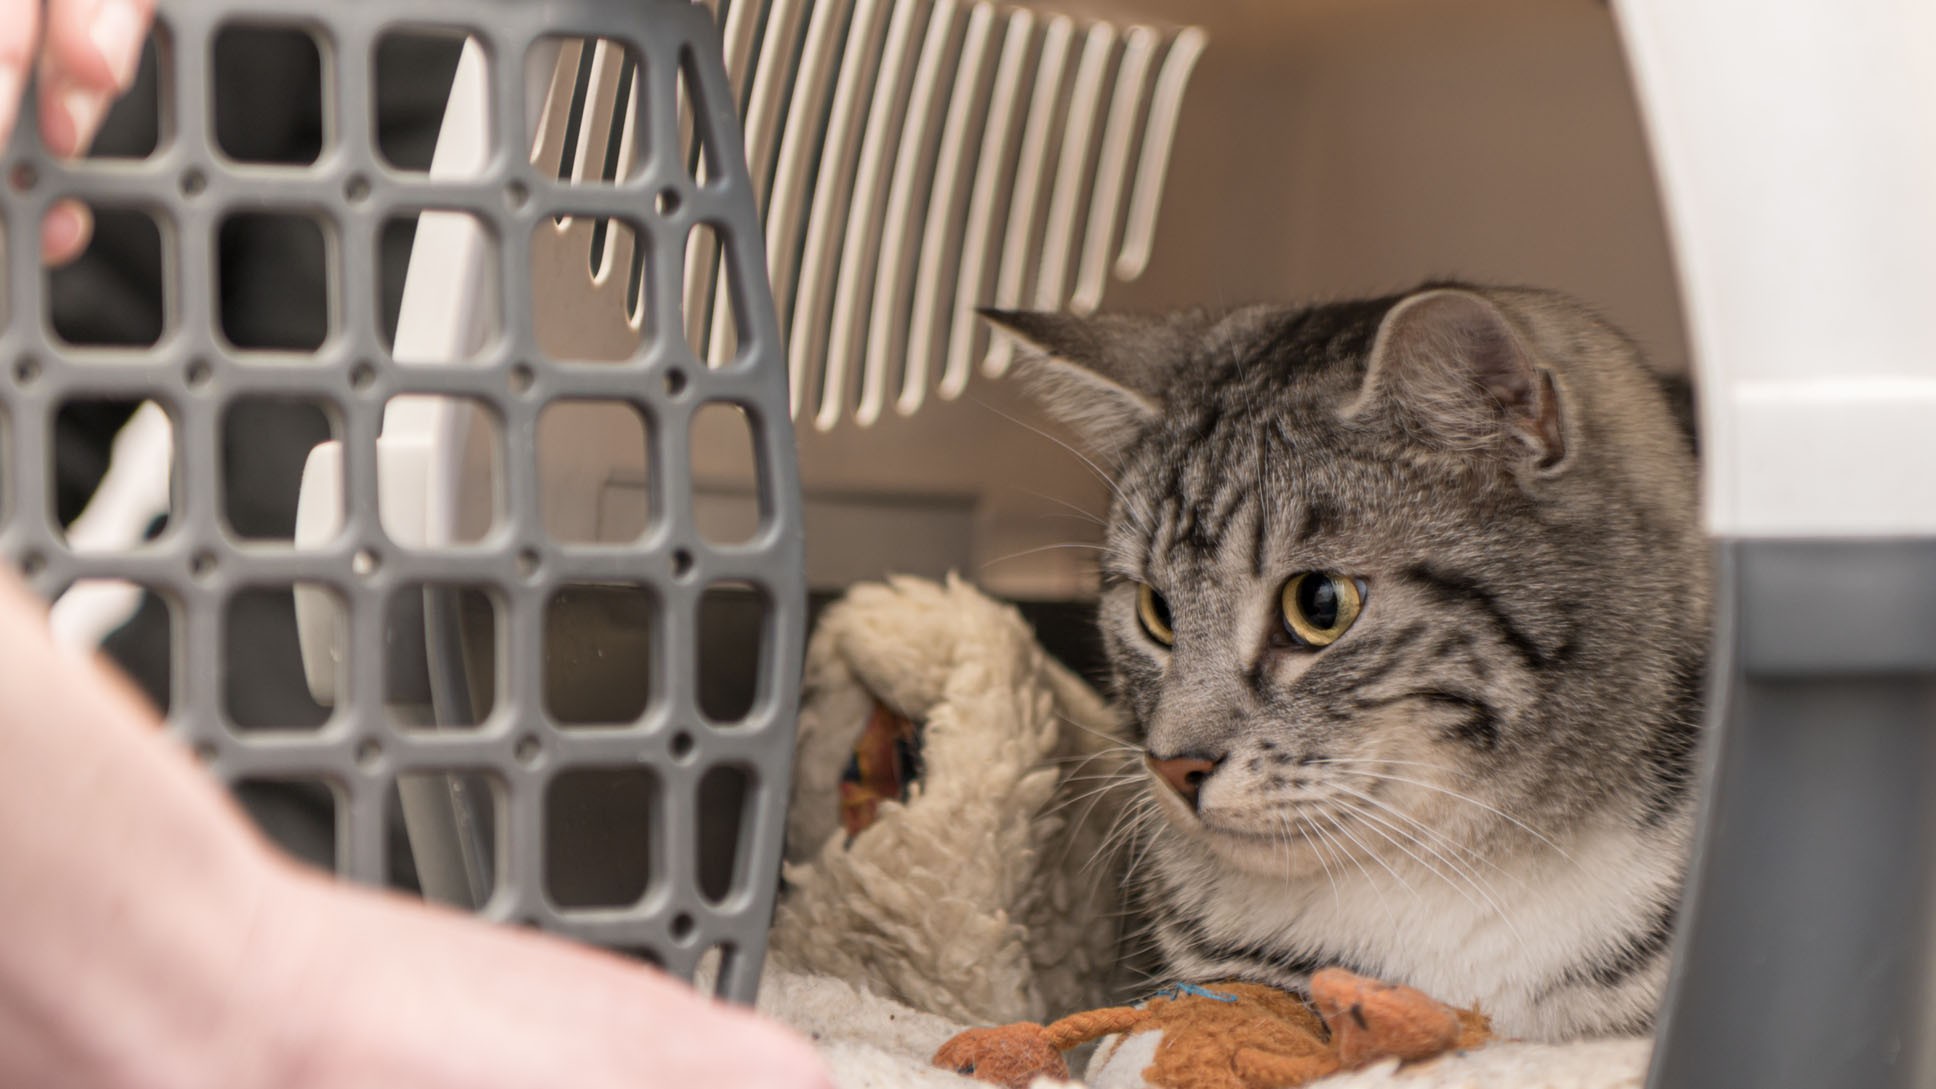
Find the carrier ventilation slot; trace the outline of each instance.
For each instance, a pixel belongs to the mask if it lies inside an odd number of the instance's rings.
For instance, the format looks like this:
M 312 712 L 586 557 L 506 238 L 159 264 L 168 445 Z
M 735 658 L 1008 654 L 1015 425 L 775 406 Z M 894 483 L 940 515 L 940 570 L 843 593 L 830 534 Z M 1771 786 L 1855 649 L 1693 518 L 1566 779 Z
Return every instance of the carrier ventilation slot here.
M 912 414 L 932 397 L 957 398 L 976 369 L 1000 377 L 1012 362 L 1010 341 L 990 335 L 973 313 L 977 306 L 1093 311 L 1110 276 L 1131 280 L 1145 269 L 1185 88 L 1206 43 L 1201 30 L 1118 25 L 963 0 L 705 0 L 721 26 L 726 63 L 765 233 L 769 277 L 789 352 L 791 413 L 825 432 L 848 418 L 865 427 L 889 411 Z M 639 98 L 617 47 L 601 40 L 560 49 L 532 161 L 579 182 L 624 175 L 638 151 L 630 145 Z M 597 339 L 617 359 L 630 355 L 643 334 L 641 256 L 625 224 L 564 221 L 546 243 L 551 267 L 589 269 L 593 288 L 569 309 L 596 327 L 574 326 L 573 336 Z M 740 340 L 720 238 L 695 229 L 685 250 L 683 312 L 690 347 L 712 368 L 732 362 Z M 693 136 L 692 97 L 680 101 L 680 149 L 698 185 L 707 183 L 705 155 Z

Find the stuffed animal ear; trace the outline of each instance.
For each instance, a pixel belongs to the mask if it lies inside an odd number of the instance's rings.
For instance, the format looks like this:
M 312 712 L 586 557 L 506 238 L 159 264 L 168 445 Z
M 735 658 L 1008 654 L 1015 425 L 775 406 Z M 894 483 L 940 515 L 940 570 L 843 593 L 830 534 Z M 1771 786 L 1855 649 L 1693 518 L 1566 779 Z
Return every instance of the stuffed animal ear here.
M 1111 315 L 1083 317 L 1044 311 L 1008 311 L 983 308 L 978 313 L 1034 350 L 1018 358 L 1017 373 L 1048 412 L 1074 430 L 1084 447 L 1106 461 L 1113 461 L 1159 412 L 1165 389 L 1187 346 L 1175 318 Z
M 1411 295 L 1395 305 L 1383 320 L 1374 342 L 1364 388 L 1344 412 L 1351 419 L 1383 408 L 1431 443 L 1453 449 L 1477 450 L 1496 446 L 1503 436 L 1531 454 L 1542 469 L 1558 465 L 1566 451 L 1560 396 L 1550 371 L 1540 365 L 1522 329 L 1490 299 L 1473 291 L 1440 287 Z

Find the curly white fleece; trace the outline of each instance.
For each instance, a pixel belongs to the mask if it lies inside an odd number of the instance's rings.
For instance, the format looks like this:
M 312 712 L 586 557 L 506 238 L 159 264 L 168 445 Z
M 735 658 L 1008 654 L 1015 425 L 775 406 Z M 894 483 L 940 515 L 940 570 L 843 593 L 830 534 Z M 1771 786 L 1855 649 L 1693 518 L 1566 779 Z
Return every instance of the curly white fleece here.
M 824 615 L 809 648 L 788 839 L 786 886 L 771 938 L 773 963 L 788 970 L 832 975 L 936 1014 L 969 1024 L 1043 1019 L 1104 1002 L 1118 963 L 1118 871 L 1099 848 L 1116 810 L 1109 792 L 1074 804 L 1087 780 L 1071 780 L 1081 766 L 1123 757 L 1115 744 L 1116 720 L 1099 696 L 1043 652 L 1018 614 L 954 577 L 945 584 L 899 577 L 888 584 L 859 585 Z M 848 842 L 839 825 L 838 779 L 876 698 L 923 724 L 923 774 L 904 805 L 885 805 L 876 823 Z

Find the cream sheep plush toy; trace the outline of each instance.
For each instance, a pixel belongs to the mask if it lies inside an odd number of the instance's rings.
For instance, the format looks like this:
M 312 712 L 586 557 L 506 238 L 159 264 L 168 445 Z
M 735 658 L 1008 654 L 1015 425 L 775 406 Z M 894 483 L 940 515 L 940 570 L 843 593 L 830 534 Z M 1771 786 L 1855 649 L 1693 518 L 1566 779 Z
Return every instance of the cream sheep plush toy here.
M 1098 694 L 1042 651 L 1018 613 L 952 577 L 944 585 L 908 577 L 858 586 L 824 613 L 808 649 L 782 896 L 770 940 L 772 964 L 785 971 L 833 976 L 914 1007 L 967 1025 L 1039 1020 L 1116 1000 L 1127 962 L 1121 944 L 1120 863 L 1134 781 L 1120 773 L 1135 752 L 1120 739 L 1118 721 Z

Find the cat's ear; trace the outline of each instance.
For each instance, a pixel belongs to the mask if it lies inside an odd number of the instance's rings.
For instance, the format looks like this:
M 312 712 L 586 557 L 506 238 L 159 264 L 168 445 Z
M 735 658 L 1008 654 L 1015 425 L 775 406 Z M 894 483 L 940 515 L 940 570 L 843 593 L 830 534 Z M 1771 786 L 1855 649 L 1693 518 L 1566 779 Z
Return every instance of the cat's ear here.
M 1034 350 L 1017 359 L 1018 375 L 1050 414 L 1069 426 L 1089 451 L 1111 461 L 1159 412 L 1163 392 L 1181 349 L 1176 330 L 1168 319 L 1130 315 L 1100 315 L 1081 317 L 1055 312 L 982 309 L 978 313 Z
M 1525 332 L 1491 300 L 1473 291 L 1440 287 L 1406 297 L 1389 311 L 1376 334 L 1363 390 L 1344 411 L 1350 419 L 1384 408 L 1432 441 L 1451 448 L 1480 449 L 1495 446 L 1503 435 L 1530 452 L 1542 469 L 1559 464 L 1566 452 L 1561 401 L 1551 373 L 1541 366 Z

